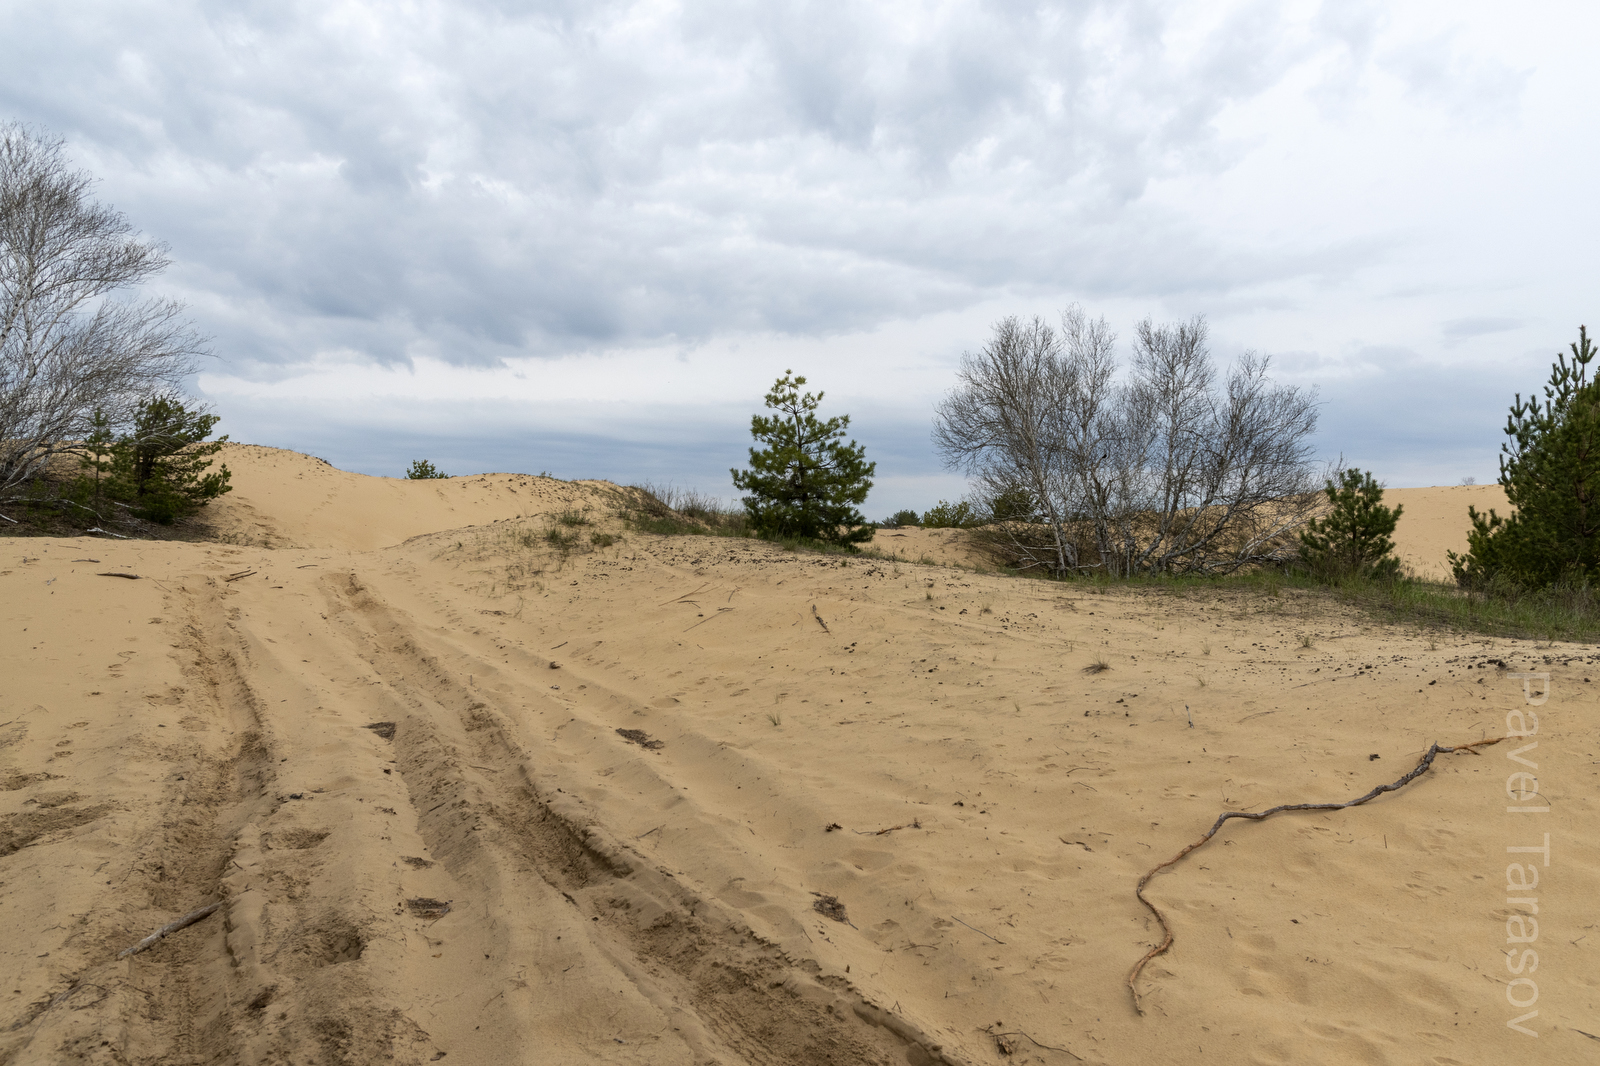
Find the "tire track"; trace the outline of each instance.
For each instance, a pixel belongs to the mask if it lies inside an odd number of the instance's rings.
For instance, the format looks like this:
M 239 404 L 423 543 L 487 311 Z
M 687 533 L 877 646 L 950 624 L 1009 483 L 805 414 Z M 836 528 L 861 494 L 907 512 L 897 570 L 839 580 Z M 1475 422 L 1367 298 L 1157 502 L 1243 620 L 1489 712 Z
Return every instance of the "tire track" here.
M 593 824 L 577 799 L 536 782 L 531 760 L 507 717 L 463 682 L 467 674 L 494 674 L 493 666 L 463 660 L 423 636 L 353 575 L 324 582 L 331 609 L 362 632 L 344 635 L 363 646 L 367 663 L 412 706 L 411 714 L 397 721 L 396 751 L 431 854 L 454 870 L 528 868 L 588 920 L 597 944 L 645 997 L 665 1010 L 691 1046 L 716 1060 L 776 1066 L 952 1061 L 924 1034 L 865 1000 L 843 979 L 818 976 L 815 960 L 793 958 L 755 935 L 732 911 L 695 893 Z M 432 707 L 450 720 L 427 720 Z

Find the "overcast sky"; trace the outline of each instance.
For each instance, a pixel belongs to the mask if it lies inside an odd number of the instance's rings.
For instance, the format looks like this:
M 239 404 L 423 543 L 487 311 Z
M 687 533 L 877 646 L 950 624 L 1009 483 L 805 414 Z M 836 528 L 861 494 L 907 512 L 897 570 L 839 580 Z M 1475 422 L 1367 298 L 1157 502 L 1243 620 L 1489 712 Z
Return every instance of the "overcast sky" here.
M 105 0 L 57 4 L 0 0 L 0 116 L 47 127 L 142 231 L 171 245 L 174 264 L 154 288 L 183 299 L 217 355 L 195 382 L 234 439 L 310 451 L 344 468 L 393 476 L 423 456 L 452 473 L 509 470 L 675 483 L 730 497 L 727 468 L 744 463 L 750 414 L 784 368 L 806 374 L 879 463 L 869 516 L 961 495 L 928 444 L 932 407 L 997 318 L 1083 305 L 1129 337 L 1137 320 L 1207 314 L 1219 362 L 1252 348 L 1272 355 L 1279 379 L 1321 389 L 1319 447 L 1400 486 L 1492 480 L 1510 397 L 1537 387 L 1582 321 L 1598 327 L 1596 4 L 1573 2 L 1090 3 L 580 3 Z

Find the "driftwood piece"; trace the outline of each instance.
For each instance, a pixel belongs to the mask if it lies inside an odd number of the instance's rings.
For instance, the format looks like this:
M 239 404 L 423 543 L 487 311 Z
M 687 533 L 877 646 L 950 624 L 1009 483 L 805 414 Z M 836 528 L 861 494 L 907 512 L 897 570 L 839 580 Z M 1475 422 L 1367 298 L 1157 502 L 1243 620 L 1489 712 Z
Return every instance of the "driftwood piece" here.
M 95 575 L 100 576 L 120 578 L 134 580 L 140 579 L 140 575 L 121 572 L 100 572 Z
M 1376 787 L 1361 797 L 1341 803 L 1311 803 L 1283 804 L 1260 812 L 1224 811 L 1202 837 L 1187 846 L 1171 858 L 1149 870 L 1138 882 L 1135 893 L 1140 902 L 1156 916 L 1164 935 L 1162 942 L 1148 951 L 1131 970 L 1127 980 L 1137 1013 L 1143 1014 L 1136 982 L 1142 970 L 1149 961 L 1165 953 L 1174 942 L 1174 935 L 1163 913 L 1143 895 L 1144 888 L 1157 873 L 1174 865 L 1210 840 L 1227 820 L 1234 818 L 1260 820 L 1284 811 L 1323 810 L 1339 810 L 1364 804 L 1385 793 L 1400 789 L 1426 772 L 1438 754 L 1466 751 L 1498 743 L 1507 738 L 1499 737 L 1451 747 L 1442 746 L 1435 742 L 1429 748 L 1415 768 L 1394 782 Z
M 133 946 L 124 950 L 118 954 L 118 959 L 135 955 L 148 949 L 170 934 L 183 929 L 203 919 L 221 908 L 223 903 L 219 901 L 194 911 L 160 928 Z

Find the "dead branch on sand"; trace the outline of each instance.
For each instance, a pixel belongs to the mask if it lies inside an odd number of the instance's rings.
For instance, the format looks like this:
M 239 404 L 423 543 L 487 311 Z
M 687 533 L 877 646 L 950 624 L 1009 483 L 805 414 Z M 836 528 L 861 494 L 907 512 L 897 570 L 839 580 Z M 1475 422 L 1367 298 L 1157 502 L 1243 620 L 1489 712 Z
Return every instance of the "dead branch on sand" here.
M 119 958 L 131 956 L 147 950 L 169 934 L 183 929 L 201 920 L 221 908 L 223 903 L 219 901 L 194 911 L 160 928 L 136 944 L 118 954 Z
M 1136 896 L 1156 917 L 1164 934 L 1163 941 L 1144 955 L 1131 970 L 1127 981 L 1137 1013 L 1143 1014 L 1136 982 L 1142 970 L 1148 962 L 1166 952 L 1174 942 L 1174 935 L 1162 911 L 1143 896 L 1143 890 L 1155 874 L 1175 864 L 1210 840 L 1227 820 L 1234 818 L 1259 820 L 1284 811 L 1321 810 L 1339 810 L 1364 804 L 1385 793 L 1398 790 L 1426 772 L 1437 754 L 1471 751 L 1481 746 L 1493 745 L 1507 738 L 1500 737 L 1449 747 L 1433 743 L 1415 768 L 1393 783 L 1377 786 L 1363 796 L 1341 803 L 1312 803 L 1284 804 L 1259 812 L 1225 811 L 1204 835 L 1171 858 L 1149 870 L 1136 885 Z
M 913 823 L 905 823 L 874 831 L 862 831 L 858 830 L 852 831 L 859 835 L 868 835 L 881 836 L 898 830 L 909 829 L 921 829 L 920 819 L 914 819 Z
M 1015 1038 L 1020 1036 L 1042 1049 L 1062 1052 L 1079 1061 L 1084 1061 L 1068 1048 L 1055 1046 L 1042 1043 L 1023 1030 L 996 1032 L 993 1025 L 977 1030 L 989 1034 L 995 1039 L 997 1051 L 1003 1056 L 1013 1056 L 1018 1048 Z

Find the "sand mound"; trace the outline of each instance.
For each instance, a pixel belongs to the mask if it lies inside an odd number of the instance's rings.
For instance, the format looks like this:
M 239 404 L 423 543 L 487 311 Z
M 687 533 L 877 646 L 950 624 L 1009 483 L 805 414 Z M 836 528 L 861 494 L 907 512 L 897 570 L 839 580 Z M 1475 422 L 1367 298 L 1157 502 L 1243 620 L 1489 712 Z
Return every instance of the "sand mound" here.
M 1594 649 L 1445 635 L 1376 623 L 1307 595 L 1110 593 L 913 563 L 792 553 L 761 542 L 620 534 L 604 486 L 491 476 L 429 484 L 358 478 L 262 448 L 237 463 L 233 530 L 285 546 L 26 539 L 0 542 L 0 678 L 0 973 L 0 1062 L 620 1063 L 1365 1062 L 1590 1062 L 1598 968 L 1586 935 L 1598 862 L 1581 844 L 1594 820 Z M 1444 757 L 1407 788 L 1360 808 L 1236 823 L 1146 890 L 1173 922 L 1177 944 L 1145 971 L 1140 1016 L 1123 981 L 1160 933 L 1132 894 L 1140 875 L 1196 838 L 1222 810 L 1351 798 L 1407 772 L 1426 748 L 1501 733 L 1530 669 L 1551 674 L 1537 746 Z M 1549 833 L 1551 864 L 1538 867 L 1538 1005 L 1506 969 L 1507 918 L 1528 910 L 1503 890 L 1508 847 L 1540 844 Z M 138 955 L 117 956 L 149 933 L 215 900 L 224 906 Z M 1538 765 L 1535 794 L 1507 801 L 1511 754 Z
M 502 520 L 550 518 L 565 511 L 613 507 L 620 491 L 608 481 L 563 482 L 549 477 L 497 473 L 432 480 L 375 477 L 338 470 L 322 460 L 291 451 L 254 445 L 228 445 L 219 458 L 233 471 L 233 491 L 207 507 L 203 518 L 218 538 L 235 544 L 265 547 L 337 548 L 362 551 L 394 545 L 424 533 L 482 525 Z

